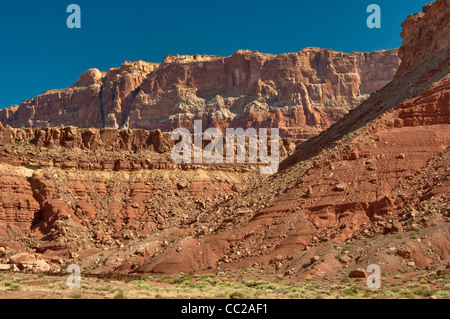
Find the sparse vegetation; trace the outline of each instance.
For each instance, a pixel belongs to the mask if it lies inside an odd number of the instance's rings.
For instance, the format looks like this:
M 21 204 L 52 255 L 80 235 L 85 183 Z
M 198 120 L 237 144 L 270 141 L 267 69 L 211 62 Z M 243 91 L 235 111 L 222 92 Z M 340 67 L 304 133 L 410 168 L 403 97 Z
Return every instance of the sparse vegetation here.
M 279 275 L 271 277 L 273 281 L 255 277 L 248 279 L 240 272 L 222 272 L 216 275 L 211 273 L 195 274 L 185 274 L 157 276 L 142 276 L 138 279 L 128 282 L 110 280 L 100 280 L 96 278 L 87 278 L 83 280 L 82 289 L 68 289 L 64 277 L 41 276 L 37 275 L 30 278 L 22 274 L 13 274 L 3 273 L 1 277 L 0 290 L 0 296 L 19 291 L 25 298 L 29 293 L 34 296 L 61 297 L 73 299 L 103 298 L 108 299 L 140 299 L 145 298 L 156 299 L 179 298 L 195 298 L 245 299 L 272 298 L 293 299 L 342 298 L 429 298 L 433 296 L 439 299 L 446 299 L 450 297 L 450 285 L 446 279 L 430 283 L 423 284 L 424 276 L 417 281 L 407 284 L 399 282 L 395 283 L 385 282 L 380 290 L 372 291 L 366 287 L 363 279 L 343 277 L 340 284 L 333 284 L 333 278 L 315 279 L 310 276 L 301 281 L 291 281 L 284 277 Z M 432 273 L 425 276 L 432 277 L 437 275 Z

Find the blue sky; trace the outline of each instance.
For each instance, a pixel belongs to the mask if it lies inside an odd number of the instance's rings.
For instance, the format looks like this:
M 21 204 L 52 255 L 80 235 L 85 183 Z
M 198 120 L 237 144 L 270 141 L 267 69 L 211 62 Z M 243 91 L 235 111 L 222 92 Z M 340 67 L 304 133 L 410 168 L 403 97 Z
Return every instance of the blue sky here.
M 49 89 L 66 87 L 74 83 L 82 72 L 93 67 L 103 70 L 120 66 L 124 60 L 141 60 L 160 63 L 168 54 L 212 54 L 228 56 L 238 49 L 248 49 L 268 53 L 296 52 L 305 47 L 314 46 L 347 52 L 358 51 L 370 52 L 374 50 L 395 48 L 401 46 L 401 23 L 410 14 L 420 12 L 427 0 L 323 0 L 319 1 L 287 0 L 247 0 L 218 1 L 210 0 L 170 1 L 136 0 L 70 0 L 3 0 L 0 7 L 0 63 L 2 74 L 0 81 L 0 109 L 40 94 Z M 370 29 L 366 26 L 367 6 L 373 3 L 381 7 L 382 29 Z M 67 29 L 67 6 L 73 3 L 81 7 L 81 29 Z

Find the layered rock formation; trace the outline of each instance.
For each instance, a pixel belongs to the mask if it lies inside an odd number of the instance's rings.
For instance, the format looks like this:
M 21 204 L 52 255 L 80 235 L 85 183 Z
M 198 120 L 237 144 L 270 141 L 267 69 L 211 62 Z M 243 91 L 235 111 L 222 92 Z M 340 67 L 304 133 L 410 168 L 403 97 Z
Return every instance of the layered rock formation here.
M 187 163 L 175 164 L 172 159 L 171 151 L 178 142 L 172 139 L 171 133 L 164 133 L 159 130 L 149 131 L 141 129 L 133 130 L 103 129 L 84 129 L 73 127 L 66 127 L 23 129 L 14 129 L 9 126 L 0 124 L 0 147 L 3 147 L 0 156 L 2 162 L 39 168 L 46 167 L 76 168 L 84 170 L 127 170 L 150 169 L 174 169 L 178 168 L 187 169 L 203 168 L 210 170 L 225 170 L 229 171 L 247 169 L 254 166 L 250 164 L 228 164 L 226 160 L 226 147 L 224 143 L 223 157 L 223 163 L 210 165 L 205 162 L 198 165 Z M 302 142 L 291 138 L 279 138 L 279 154 L 282 159 L 293 153 L 297 144 Z M 194 135 L 191 135 L 191 153 L 194 154 Z M 249 151 L 249 141 L 247 138 L 245 149 L 247 156 Z M 203 139 L 202 144 L 204 149 L 211 142 Z M 267 145 L 270 150 L 271 144 L 270 137 Z M 237 145 L 234 145 L 235 154 L 237 154 Z M 256 163 L 255 166 L 264 164 Z
M 29 231 L 36 214 L 39 210 L 39 206 L 33 197 L 33 192 L 30 186 L 24 178 L 18 174 L 13 174 L 4 170 L 3 166 L 0 175 L 0 237 L 7 238 L 10 236 L 6 233 L 7 227 L 13 227 L 12 232 L 14 231 L 25 234 Z
M 401 60 L 401 65 L 397 73 L 401 73 L 412 67 L 413 65 L 422 63 L 424 58 L 431 54 L 439 52 L 446 49 L 450 46 L 450 25 L 449 21 L 450 11 L 450 7 L 448 1 L 437 1 L 436 3 L 431 2 L 424 6 L 423 11 L 409 16 L 402 24 L 403 30 L 401 34 L 404 42 L 399 50 L 399 56 Z
M 361 244 L 364 238 L 382 237 L 370 253 L 355 252 L 348 260 L 349 266 L 366 268 L 368 264 L 374 263 L 389 271 L 405 270 L 407 261 L 420 268 L 429 267 L 436 256 L 443 261 L 450 259 L 450 229 L 448 225 L 450 208 L 450 82 L 449 68 L 440 71 L 448 74 L 439 80 L 429 79 L 424 87 L 429 87 L 418 96 L 399 103 L 388 98 L 405 82 L 392 83 L 377 96 L 369 100 L 338 123 L 313 141 L 301 144 L 296 153 L 284 163 L 284 170 L 258 186 L 248 189 L 218 212 L 212 210 L 199 220 L 216 230 L 205 237 L 177 244 L 188 253 L 181 255 L 175 251 L 177 245 L 167 250 L 164 255 L 142 261 L 141 272 L 171 272 L 199 270 L 205 267 L 228 269 L 252 265 L 256 261 L 271 265 L 281 273 L 297 273 L 299 277 L 333 275 L 342 265 L 335 257 L 340 251 L 323 250 L 323 243 L 355 242 Z M 383 241 L 382 234 L 402 233 L 400 242 L 410 250 L 408 257 L 400 255 L 392 258 L 387 254 L 377 253 L 389 240 Z M 420 245 L 408 239 L 408 232 L 428 229 L 426 238 L 429 245 Z M 354 123 L 363 123 L 372 116 L 371 108 L 378 118 L 359 128 Z M 319 251 L 324 263 L 309 262 Z M 417 73 L 411 83 L 418 83 L 422 77 Z M 203 240 L 212 244 L 202 245 Z
M 174 164 L 171 158 L 171 150 L 176 142 L 170 139 L 170 134 L 159 131 L 103 129 L 84 129 L 72 127 L 52 128 L 16 129 L 0 124 L 0 234 L 0 238 L 12 238 L 31 235 L 41 239 L 66 240 L 58 244 L 58 249 L 67 252 L 71 246 L 67 243 L 75 240 L 82 241 L 81 246 L 105 245 L 112 246 L 120 245 L 123 241 L 144 237 L 159 229 L 194 223 L 198 214 L 220 198 L 228 197 L 255 182 L 259 176 L 258 164 Z M 295 150 L 294 140 L 282 138 L 280 145 L 281 156 L 286 156 Z M 67 240 L 70 232 L 62 223 L 69 219 L 78 234 L 76 239 Z M 102 219 L 100 228 L 95 227 L 89 235 L 91 226 L 98 223 Z
M 450 129 L 450 47 L 447 43 L 450 0 L 438 0 L 404 23 L 405 46 L 401 49 L 403 60 L 399 71 L 392 81 L 319 135 L 297 146 L 295 152 L 283 162 L 279 173 L 269 177 L 261 176 L 250 168 L 222 171 L 216 166 L 209 170 L 202 166 L 187 168 L 173 166 L 166 155 L 164 134 L 139 130 L 54 128 L 16 129 L 0 125 L 1 162 L 0 205 L 0 237 L 10 242 L 18 238 L 27 244 L 27 234 L 37 241 L 27 249 L 50 261 L 52 257 L 64 258 L 57 266 L 80 262 L 84 274 L 121 273 L 183 273 L 231 269 L 254 268 L 258 275 L 270 272 L 296 278 L 308 276 L 319 277 L 336 275 L 341 281 L 343 272 L 373 264 L 380 265 L 385 273 L 409 272 L 416 277 L 416 270 L 436 270 L 450 259 Z M 326 82 L 320 84 L 323 102 L 331 108 L 346 99 L 331 92 L 350 89 L 339 80 L 350 63 L 334 70 L 336 82 L 332 82 L 325 71 L 313 75 L 301 72 L 295 75 L 289 65 L 300 63 L 295 57 L 306 56 L 314 52 L 320 55 L 327 51 L 308 49 L 297 54 L 276 57 L 240 51 L 230 58 L 208 57 L 170 57 L 161 65 L 138 63 L 125 64 L 124 70 L 106 74 L 93 69 L 84 74 L 76 85 L 66 90 L 46 94 L 58 96 L 58 101 L 69 101 L 69 90 L 77 102 L 85 91 L 102 98 L 73 112 L 57 114 L 62 106 L 38 96 L 30 105 L 4 111 L 9 119 L 20 119 L 21 110 L 29 110 L 37 122 L 36 107 L 54 107 L 56 120 L 101 106 L 95 121 L 99 126 L 139 122 L 144 113 L 130 108 L 140 97 L 145 105 L 160 106 L 147 109 L 149 119 L 165 119 L 165 108 L 177 105 L 188 113 L 204 114 L 203 104 L 194 109 L 201 96 L 205 98 L 220 86 L 223 101 L 239 100 L 232 90 L 252 96 L 257 92 L 266 97 L 272 93 L 264 69 L 254 71 L 258 61 L 288 65 L 285 69 L 278 67 L 272 81 L 277 89 L 273 103 L 286 92 L 297 93 L 303 98 L 317 84 L 314 79 L 323 76 Z M 245 73 L 227 73 L 232 62 L 241 65 L 245 55 L 251 56 Z M 201 78 L 205 67 L 222 80 L 230 77 L 228 82 Z M 159 125 L 180 125 L 185 119 L 179 115 Z M 123 81 L 120 87 L 107 80 L 108 76 Z M 359 93 L 374 89 L 361 78 L 365 88 Z M 312 65 L 319 66 L 321 60 L 306 59 Z M 165 161 L 159 170 L 149 164 Z M 251 83 L 262 83 L 255 92 Z M 141 82 L 137 92 L 133 81 Z M 424 38 L 432 46 L 421 45 Z M 156 152 L 158 142 L 163 153 Z M 253 117 L 241 115 L 251 122 Z M 255 79 L 248 75 L 261 74 Z M 283 81 L 290 76 L 296 80 Z
M 15 127 L 75 126 L 84 128 L 157 129 L 168 132 L 178 127 L 192 128 L 194 119 L 203 119 L 206 127 L 280 127 L 282 135 L 297 138 L 308 138 L 319 133 L 392 79 L 399 65 L 397 50 L 377 51 L 370 53 L 343 53 L 319 48 L 307 48 L 297 53 L 275 55 L 239 50 L 230 57 L 208 56 L 168 56 L 161 64 L 142 62 L 125 62 L 121 67 L 102 72 L 96 69 L 91 69 L 82 74 L 76 83 L 67 89 L 48 91 L 37 97 L 23 102 L 20 106 L 14 106 L 0 111 L 0 122 Z
M 16 143 L 29 143 L 40 149 L 43 148 L 53 148 L 59 146 L 68 149 L 82 149 L 94 151 L 102 149 L 110 151 L 133 151 L 135 152 L 143 150 L 152 151 L 159 153 L 169 152 L 174 144 L 169 133 L 163 133 L 159 130 L 152 131 L 140 130 L 94 129 L 82 129 L 74 127 L 65 127 L 34 129 L 14 129 L 8 126 L 3 126 L 0 122 L 0 146 L 10 146 Z
M 262 262 L 280 273 L 319 277 L 335 275 L 340 267 L 366 268 L 368 264 L 378 264 L 386 271 L 408 270 L 408 264 L 418 268 L 430 267 L 434 263 L 445 263 L 450 257 L 450 229 L 448 225 L 450 205 L 450 169 L 450 47 L 448 43 L 450 33 L 448 28 L 450 0 L 439 0 L 424 7 L 424 12 L 418 15 L 421 19 L 409 18 L 404 26 L 405 47 L 401 49 L 404 60 L 395 79 L 327 130 L 297 147 L 297 151 L 282 163 L 282 171 L 263 183 L 242 193 L 242 197 L 226 204 L 224 210 L 219 213 L 211 211 L 202 220 L 217 230 L 204 238 L 212 245 L 204 245 L 194 239 L 179 244 L 181 251 L 189 251 L 181 257 L 173 247 L 160 257 L 145 260 L 139 269 L 143 272 L 175 271 L 174 264 L 186 270 L 221 265 L 222 269 L 251 266 L 257 261 Z M 339 250 L 324 248 L 324 243 L 350 242 L 362 244 L 362 238 L 370 238 L 374 249 L 358 247 L 348 258 L 338 260 Z M 381 250 L 393 241 L 405 247 L 392 257 Z M 422 239 L 428 241 L 426 246 L 408 238 L 408 232 L 425 229 Z M 381 236 L 398 232 L 397 238 Z M 421 46 L 423 34 L 429 46 Z M 437 30 L 436 25 L 443 27 L 443 32 Z

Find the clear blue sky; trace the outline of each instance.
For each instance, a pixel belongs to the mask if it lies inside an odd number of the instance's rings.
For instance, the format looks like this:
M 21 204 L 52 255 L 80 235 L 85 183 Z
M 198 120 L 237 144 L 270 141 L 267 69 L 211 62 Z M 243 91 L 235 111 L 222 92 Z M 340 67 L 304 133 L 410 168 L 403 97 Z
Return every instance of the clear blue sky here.
M 103 70 L 120 66 L 124 60 L 142 60 L 160 63 L 166 54 L 212 54 L 228 56 L 238 49 L 248 49 L 268 53 L 296 52 L 305 47 L 314 46 L 347 52 L 397 48 L 401 45 L 401 23 L 410 14 L 420 12 L 427 0 L 323 0 L 317 1 L 289 0 L 236 0 L 228 1 L 202 0 L 176 1 L 130 0 L 2 0 L 0 8 L 0 64 L 1 68 L 0 93 L 0 108 L 8 107 L 12 104 L 19 104 L 25 99 L 33 97 L 49 89 L 66 87 L 74 83 L 82 72 L 93 67 Z M 366 27 L 367 6 L 372 3 L 380 5 L 382 12 L 382 29 L 370 29 Z M 77 3 L 81 8 L 82 29 L 68 29 L 66 25 L 68 4 Z

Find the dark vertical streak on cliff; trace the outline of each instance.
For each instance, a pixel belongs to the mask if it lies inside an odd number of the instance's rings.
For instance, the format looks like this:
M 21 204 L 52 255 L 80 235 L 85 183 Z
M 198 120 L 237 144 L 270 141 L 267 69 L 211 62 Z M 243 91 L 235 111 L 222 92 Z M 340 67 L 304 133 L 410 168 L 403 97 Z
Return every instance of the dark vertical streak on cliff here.
M 102 122 L 102 125 L 104 129 L 105 127 L 104 108 L 103 97 L 103 83 L 102 83 L 99 94 L 100 106 L 100 114 Z

